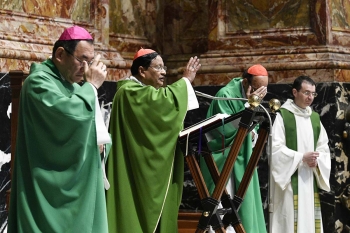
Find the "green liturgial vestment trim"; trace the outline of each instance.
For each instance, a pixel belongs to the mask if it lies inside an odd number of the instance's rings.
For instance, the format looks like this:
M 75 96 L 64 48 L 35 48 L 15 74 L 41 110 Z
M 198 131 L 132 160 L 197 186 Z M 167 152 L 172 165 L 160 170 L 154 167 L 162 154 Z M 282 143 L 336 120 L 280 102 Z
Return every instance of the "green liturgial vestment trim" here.
M 260 190 L 259 180 L 256 168 L 253 175 L 238 213 L 241 219 L 246 232 L 262 233 L 266 233 L 266 229 Z M 222 135 L 207 143 L 212 152 L 212 155 L 219 170 L 221 172 L 238 129 L 227 124 L 218 128 L 218 132 Z M 252 137 L 250 132 L 244 140 L 239 152 L 233 168 L 232 175 L 234 186 L 233 188 L 236 193 L 243 176 L 252 153 Z M 245 108 L 245 101 L 235 100 L 213 100 L 208 111 L 207 118 L 219 113 L 234 114 L 244 110 Z M 226 86 L 220 89 L 215 97 L 243 98 L 242 91 L 241 78 L 235 78 L 229 82 Z M 203 157 L 201 155 L 200 165 L 203 177 L 211 194 L 214 190 L 215 186 Z M 222 152 L 220 151 L 224 148 L 227 148 Z
M 89 233 L 108 233 L 107 219 L 100 153 L 97 144 L 95 120 L 95 94 L 92 86 L 88 83 L 82 85 L 72 84 L 62 79 L 53 63 L 50 59 L 40 64 L 33 63 L 30 70 L 30 74 L 24 82 L 20 98 L 17 141 L 16 146 L 15 163 L 11 186 L 11 197 L 8 226 L 8 233 L 36 233 L 40 232 L 51 233 L 55 232 L 74 233 L 80 232 Z
M 286 142 L 286 146 L 291 149 L 297 151 L 297 141 L 296 122 L 294 114 L 286 109 L 281 108 L 279 110 L 283 119 L 285 128 Z M 297 169 L 293 175 L 292 175 L 291 179 L 293 191 L 294 201 L 294 218 L 295 222 L 294 227 L 294 232 L 297 233 L 297 225 L 298 203 L 298 171 Z M 314 140 L 314 149 L 316 149 L 317 143 L 319 136 L 321 128 L 320 127 L 320 117 L 316 112 L 312 112 L 311 117 L 310 115 L 313 130 Z M 315 213 L 320 210 L 320 202 L 318 190 L 315 178 L 314 180 L 314 193 L 315 209 Z M 315 232 L 318 233 L 320 232 L 320 218 L 316 218 L 319 214 L 315 214 Z
M 151 86 L 145 86 L 130 80 L 117 82 L 117 91 L 114 98 L 110 122 L 110 131 L 113 142 L 107 163 L 107 173 L 111 187 L 107 192 L 107 209 L 109 229 L 109 233 L 151 233 L 155 232 L 166 233 L 177 233 L 177 225 L 178 211 L 182 196 L 184 173 L 184 159 L 180 149 L 177 145 L 178 136 L 183 127 L 183 123 L 187 110 L 187 88 L 185 80 L 182 79 L 166 87 L 157 89 Z

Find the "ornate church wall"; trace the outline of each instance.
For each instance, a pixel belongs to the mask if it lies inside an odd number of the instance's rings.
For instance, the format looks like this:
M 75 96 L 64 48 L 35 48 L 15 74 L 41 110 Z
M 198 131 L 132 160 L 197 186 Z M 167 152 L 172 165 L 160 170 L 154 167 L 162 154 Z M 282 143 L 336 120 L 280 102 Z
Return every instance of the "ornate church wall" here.
M 169 84 L 181 77 L 183 67 L 191 56 L 200 56 L 202 66 L 193 85 L 204 92 L 215 94 L 219 88 L 241 74 L 244 69 L 253 64 L 259 63 L 265 66 L 269 72 L 269 80 L 271 84 L 266 101 L 274 95 L 283 100 L 289 96 L 285 91 L 296 76 L 303 74 L 309 75 L 318 83 L 317 90 L 323 94 L 316 98 L 314 107 L 323 117 L 325 126 L 329 135 L 332 158 L 332 175 L 331 179 L 332 191 L 328 193 L 322 193 L 325 221 L 327 232 L 350 232 L 349 213 L 349 165 L 348 160 L 349 154 L 348 141 L 342 135 L 345 126 L 349 94 L 350 48 L 349 30 L 350 26 L 350 5 L 347 1 L 335 0 L 261 0 L 257 1 L 249 0 L 168 0 L 162 1 L 148 0 L 17 0 L 12 1 L 0 0 L 0 73 L 0 118 L 0 156 L 6 161 L 10 150 L 10 142 L 9 127 L 11 94 L 7 72 L 11 70 L 20 70 L 29 71 L 31 62 L 40 62 L 50 57 L 53 44 L 66 27 L 76 24 L 84 27 L 94 36 L 96 53 L 100 53 L 108 68 L 108 81 L 105 85 L 109 97 L 113 96 L 114 81 L 128 76 L 134 53 L 141 47 L 152 48 L 160 52 L 169 68 L 167 75 Z M 5 193 L 9 186 L 9 166 L 5 161 L 0 172 L 0 228 L 6 224 Z M 186 188 L 182 208 L 191 210 L 200 209 L 195 189 Z M 266 212 L 267 162 L 264 155 L 259 164 L 259 170 L 263 197 Z M 185 124 L 191 124 L 204 118 L 208 103 L 201 99 L 201 109 L 199 114 L 189 114 Z M 188 181 L 191 182 L 191 176 L 187 175 Z

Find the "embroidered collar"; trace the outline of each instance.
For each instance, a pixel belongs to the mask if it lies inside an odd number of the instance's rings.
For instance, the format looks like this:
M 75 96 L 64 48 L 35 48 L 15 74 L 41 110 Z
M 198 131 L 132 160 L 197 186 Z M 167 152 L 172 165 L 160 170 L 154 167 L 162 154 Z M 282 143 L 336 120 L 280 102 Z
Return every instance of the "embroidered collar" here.
M 125 80 L 130 80 L 138 83 L 143 86 L 145 86 L 145 84 L 143 83 L 135 77 L 134 76 L 130 76 L 130 77 L 125 78 Z

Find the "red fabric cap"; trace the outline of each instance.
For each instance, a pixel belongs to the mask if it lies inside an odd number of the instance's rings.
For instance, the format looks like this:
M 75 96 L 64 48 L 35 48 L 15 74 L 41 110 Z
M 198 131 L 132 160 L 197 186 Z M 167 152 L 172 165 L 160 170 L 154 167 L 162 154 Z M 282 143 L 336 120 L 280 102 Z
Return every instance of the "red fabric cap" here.
M 256 76 L 268 76 L 268 72 L 267 71 L 262 65 L 258 64 L 252 66 L 246 71 L 250 74 Z
M 88 31 L 87 32 L 84 28 L 77 26 L 72 26 L 72 27 L 65 29 L 61 36 L 60 36 L 59 40 L 93 40 L 92 36 L 90 35 Z
M 151 49 L 145 49 L 141 48 L 134 56 L 134 57 L 133 61 L 134 60 L 139 57 L 144 55 L 156 52 L 157 51 L 155 51 Z

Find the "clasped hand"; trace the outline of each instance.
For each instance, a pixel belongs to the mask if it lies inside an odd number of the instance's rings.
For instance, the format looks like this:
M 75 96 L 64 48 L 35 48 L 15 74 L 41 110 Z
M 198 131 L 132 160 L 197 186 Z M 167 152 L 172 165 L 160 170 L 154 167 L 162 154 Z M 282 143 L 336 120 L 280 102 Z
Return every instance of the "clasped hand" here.
M 318 163 L 317 164 L 317 159 L 319 156 L 319 152 L 308 152 L 303 155 L 303 162 L 307 163 L 309 167 L 316 167 Z

